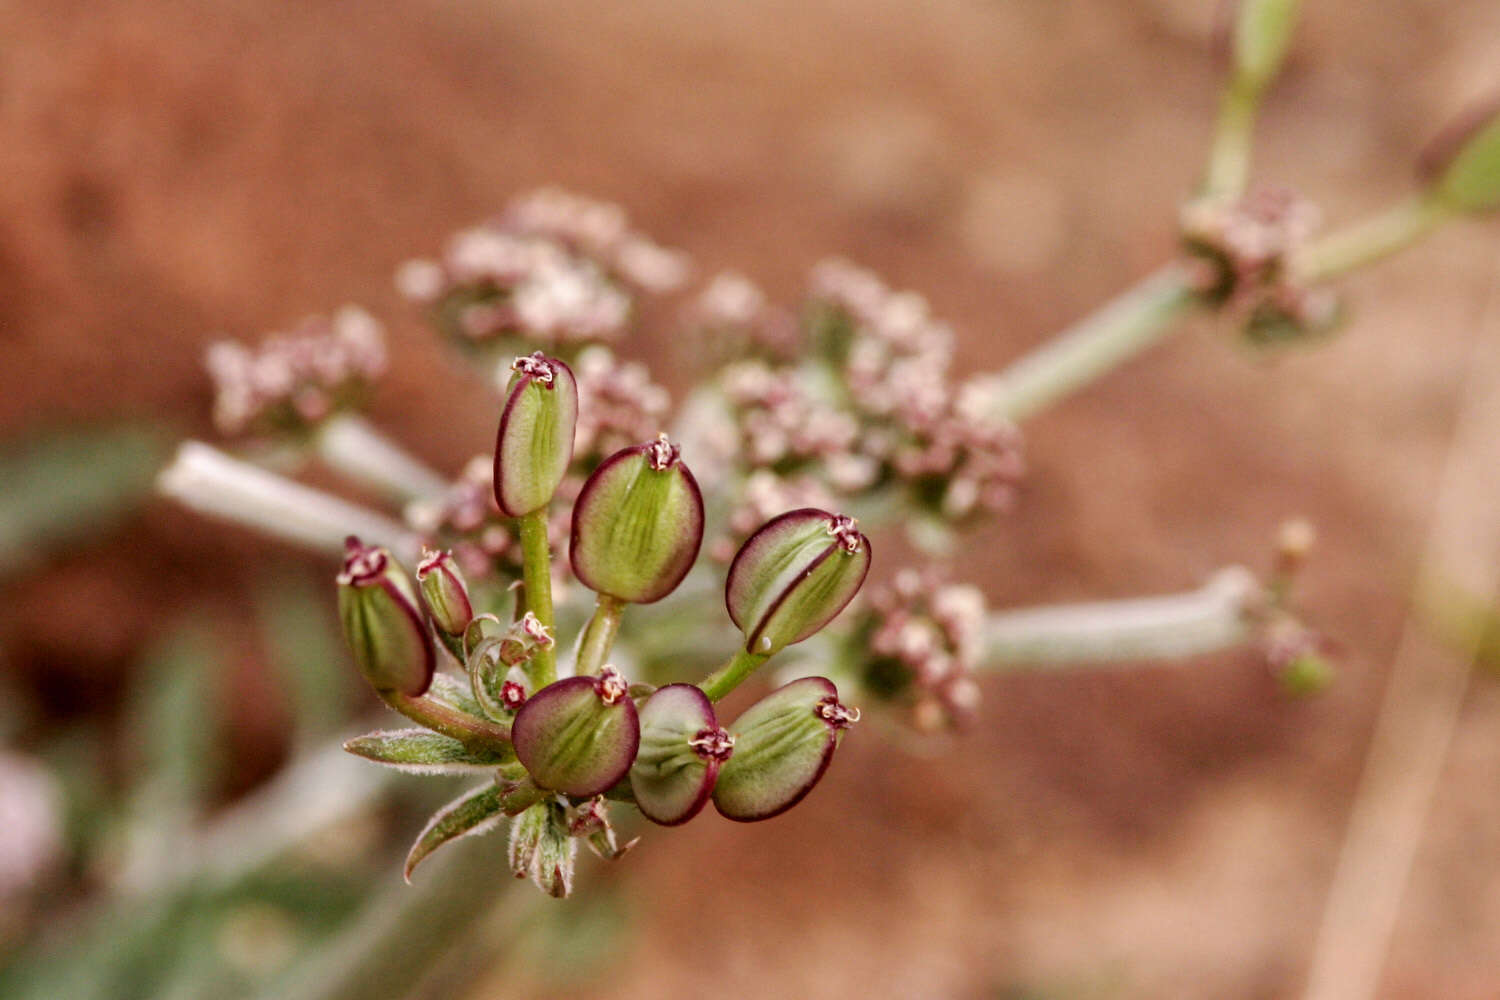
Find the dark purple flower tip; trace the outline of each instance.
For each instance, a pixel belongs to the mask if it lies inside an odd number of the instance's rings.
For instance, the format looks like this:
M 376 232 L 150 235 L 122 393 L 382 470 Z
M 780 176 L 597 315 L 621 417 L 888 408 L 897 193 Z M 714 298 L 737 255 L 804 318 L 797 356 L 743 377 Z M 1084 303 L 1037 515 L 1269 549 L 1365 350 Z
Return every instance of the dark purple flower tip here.
M 682 824 L 696 816 L 708 800 L 723 762 L 730 759 L 736 741 L 718 725 L 713 705 L 696 685 L 671 684 L 658 689 L 640 708 L 641 744 L 630 772 L 631 787 L 639 809 L 650 821 L 669 826 Z
M 768 819 L 790 809 L 808 794 L 825 773 L 844 729 L 859 719 L 858 712 L 844 707 L 838 700 L 836 685 L 824 677 L 807 677 L 786 684 L 750 707 L 729 728 L 735 741 L 733 754 L 721 769 L 713 793 L 715 807 L 728 819 L 745 822 Z
M 697 556 L 703 536 L 704 512 L 702 495 L 694 476 L 680 458 L 679 449 L 662 435 L 656 441 L 622 449 L 602 462 L 585 483 L 573 509 L 570 557 L 575 576 L 592 590 L 631 603 L 651 603 L 665 597 L 681 583 Z
M 411 580 L 386 549 L 362 545 L 353 535 L 346 542 L 345 560 L 337 579 L 340 622 L 347 643 L 362 674 L 377 691 L 419 696 L 429 688 L 435 667 L 434 653 Z
M 516 359 L 501 416 L 494 458 L 494 493 L 501 511 L 510 517 L 521 517 L 547 505 L 565 475 L 572 458 L 579 403 L 577 387 L 572 371 L 564 362 L 538 353 Z
M 767 655 L 813 635 L 839 614 L 859 590 L 870 568 L 871 546 L 852 518 L 813 508 L 803 508 L 782 514 L 763 525 L 743 544 L 730 566 L 726 586 L 726 606 L 733 622 L 745 633 L 747 651 Z
M 538 786 L 573 796 L 585 797 L 603 793 L 627 774 L 640 744 L 640 726 L 635 705 L 628 695 L 625 680 L 610 666 L 601 675 L 566 678 L 550 684 L 525 700 L 516 713 L 512 728 L 512 739 L 517 756 Z

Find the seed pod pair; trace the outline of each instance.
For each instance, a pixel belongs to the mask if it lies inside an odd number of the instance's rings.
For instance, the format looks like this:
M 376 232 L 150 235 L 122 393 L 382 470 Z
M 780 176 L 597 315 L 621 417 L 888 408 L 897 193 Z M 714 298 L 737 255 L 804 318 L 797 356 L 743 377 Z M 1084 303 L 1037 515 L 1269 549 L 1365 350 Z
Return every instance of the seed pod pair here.
M 870 567 L 871 546 L 852 518 L 813 508 L 804 508 L 785 513 L 767 523 L 745 542 L 730 565 L 726 587 L 726 604 L 731 620 L 745 635 L 747 652 L 768 656 L 819 631 L 843 610 L 861 587 Z
M 718 726 L 712 704 L 696 686 L 681 684 L 667 685 L 653 694 L 640 711 L 642 732 L 639 752 L 629 776 L 637 806 L 646 817 L 662 825 L 677 825 L 695 817 L 711 796 L 719 812 L 729 819 L 745 822 L 771 818 L 793 807 L 808 794 L 825 773 L 844 730 L 859 718 L 839 702 L 836 687 L 827 678 L 809 677 L 785 685 L 746 710 L 728 729 Z

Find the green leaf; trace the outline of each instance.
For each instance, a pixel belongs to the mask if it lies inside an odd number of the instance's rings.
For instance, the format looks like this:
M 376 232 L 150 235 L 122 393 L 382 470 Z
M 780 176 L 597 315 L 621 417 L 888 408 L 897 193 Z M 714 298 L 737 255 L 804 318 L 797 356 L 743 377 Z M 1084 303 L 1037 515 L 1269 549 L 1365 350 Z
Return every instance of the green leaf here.
M 437 849 L 447 843 L 468 836 L 486 833 L 495 828 L 504 817 L 499 788 L 493 783 L 466 793 L 438 811 L 415 841 L 406 859 L 404 874 L 407 881 L 418 864 Z
M 457 774 L 490 771 L 506 763 L 507 759 L 503 756 L 469 748 L 455 739 L 424 729 L 413 729 L 374 732 L 346 741 L 344 749 L 354 755 L 410 773 L 427 774 Z

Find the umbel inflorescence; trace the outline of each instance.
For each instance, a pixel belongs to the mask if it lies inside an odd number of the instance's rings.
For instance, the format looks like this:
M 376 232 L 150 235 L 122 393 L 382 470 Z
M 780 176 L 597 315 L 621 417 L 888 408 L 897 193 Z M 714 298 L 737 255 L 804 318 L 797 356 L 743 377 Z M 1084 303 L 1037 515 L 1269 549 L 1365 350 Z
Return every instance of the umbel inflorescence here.
M 731 820 L 764 819 L 796 804 L 817 783 L 856 712 L 845 697 L 927 733 L 951 731 L 979 710 L 981 670 L 1183 657 L 1252 644 L 1286 689 L 1306 692 L 1326 683 L 1328 641 L 1303 623 L 1291 597 L 1312 533 L 1304 524 L 1285 534 L 1267 579 L 1232 565 L 1183 594 L 994 611 L 944 564 L 964 531 L 1013 504 L 1025 468 L 1017 426 L 1157 342 L 1189 316 L 1212 316 L 1258 347 L 1323 334 L 1345 316 L 1331 281 L 1411 244 L 1449 221 L 1500 210 L 1500 116 L 1493 105 L 1457 121 L 1423 156 L 1417 191 L 1384 211 L 1322 237 L 1313 205 L 1290 192 L 1249 187 L 1250 145 L 1258 105 L 1286 55 L 1297 13 L 1296 0 L 1242 0 L 1227 28 L 1227 82 L 1202 184 L 1179 211 L 1180 252 L 1156 273 L 998 373 L 959 375 L 953 334 L 924 300 L 841 258 L 815 265 L 800 310 L 783 309 L 736 271 L 710 276 L 678 311 L 680 339 L 695 346 L 689 393 L 675 404 L 644 363 L 617 355 L 629 331 L 667 315 L 662 297 L 689 287 L 691 262 L 634 229 L 620 207 L 549 189 L 522 196 L 495 218 L 457 234 L 440 254 L 401 266 L 397 287 L 502 397 L 496 446 L 448 477 L 407 454 L 357 413 L 387 362 L 380 324 L 356 308 L 270 338 L 257 350 L 223 341 L 208 352 L 220 430 L 252 439 L 242 458 L 190 441 L 160 479 L 163 490 L 190 506 L 329 553 L 344 552 L 338 603 L 353 659 L 384 701 L 420 727 L 351 739 L 350 752 L 419 773 L 478 772 L 485 783 L 439 812 L 411 848 L 407 872 L 440 845 L 511 817 L 510 865 L 554 894 L 567 893 L 578 839 L 609 858 L 623 852 L 607 809 L 621 804 L 664 826 L 690 821 L 710 801 Z M 392 505 L 393 517 L 271 472 L 310 457 Z M 867 529 L 899 527 L 920 563 L 884 573 L 864 595 L 871 546 L 850 513 Z M 780 687 L 732 720 L 718 719 L 718 701 L 775 655 Z
M 785 512 L 751 534 L 729 565 L 724 604 L 742 639 L 722 667 L 696 684 L 633 684 L 609 658 L 627 606 L 662 601 L 681 584 L 698 556 L 704 533 L 704 501 L 697 482 L 667 435 L 619 450 L 595 466 L 571 502 L 568 552 L 574 578 L 597 595 L 594 612 L 559 670 L 547 511 L 572 464 L 580 404 L 578 381 L 566 363 L 538 352 L 515 359 L 500 419 L 493 464 L 494 499 L 499 512 L 514 521 L 522 550 L 522 582 L 514 589 L 511 621 L 477 611 L 462 571 L 449 551 L 424 551 L 414 583 L 389 551 L 350 538 L 338 582 L 340 616 L 348 644 L 364 677 L 389 705 L 424 728 L 370 733 L 347 743 L 349 751 L 382 763 L 437 773 L 479 769 L 489 780 L 436 814 L 409 852 L 407 874 L 436 847 L 512 816 L 510 859 L 513 870 L 559 897 L 570 892 L 577 839 L 612 860 L 624 854 L 608 815 L 608 802 L 626 803 L 659 825 L 685 824 L 710 801 L 730 820 L 769 819 L 798 803 L 820 779 L 845 729 L 859 718 L 826 677 L 804 677 L 778 688 L 723 727 L 714 705 L 774 654 L 817 633 L 852 601 L 870 568 L 871 546 L 852 518 L 809 507 Z

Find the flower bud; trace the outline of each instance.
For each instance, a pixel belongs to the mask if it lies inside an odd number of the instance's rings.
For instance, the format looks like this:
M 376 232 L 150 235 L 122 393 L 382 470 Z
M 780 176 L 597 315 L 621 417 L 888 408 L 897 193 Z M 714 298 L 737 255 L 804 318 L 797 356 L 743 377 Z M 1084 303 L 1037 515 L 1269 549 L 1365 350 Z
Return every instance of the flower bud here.
M 631 603 L 650 603 L 665 597 L 683 580 L 696 557 L 702 540 L 704 513 L 702 497 L 694 476 L 680 460 L 680 450 L 662 434 L 657 441 L 624 449 L 607 458 L 585 482 L 573 510 L 570 557 L 575 576 L 592 590 Z
M 729 759 L 735 744 L 728 732 L 718 726 L 713 705 L 696 685 L 671 684 L 658 689 L 640 708 L 640 746 L 630 772 L 630 782 L 636 803 L 643 815 L 661 825 L 679 825 L 694 817 L 705 806 L 723 762 Z
M 556 802 L 542 801 L 531 806 L 512 821 L 508 854 L 512 871 L 516 878 L 530 877 L 536 885 L 554 897 L 563 898 L 571 892 L 577 849 L 575 840 L 569 835 L 564 810 Z
M 859 713 L 839 704 L 836 686 L 824 677 L 805 677 L 783 686 L 749 708 L 729 727 L 735 741 L 733 754 L 721 769 L 713 793 L 715 807 L 728 819 L 745 822 L 771 818 L 798 804 L 813 788 L 827 768 L 843 731 L 858 720 Z
M 1474 108 L 1454 122 L 1431 142 L 1420 159 L 1419 172 L 1432 194 L 1443 206 L 1458 212 L 1484 212 L 1500 208 L 1500 97 Z
M 605 792 L 627 774 L 639 746 L 640 730 L 635 703 L 629 698 L 626 681 L 613 667 L 605 667 L 600 677 L 578 676 L 562 679 L 541 689 L 522 703 L 512 724 L 512 740 L 519 759 L 538 786 L 572 796 L 585 797 Z
M 474 615 L 466 584 L 451 551 L 433 551 L 427 550 L 417 568 L 417 578 L 423 599 L 436 626 L 443 632 L 451 636 L 462 636 Z
M 594 798 L 585 803 L 567 810 L 568 829 L 571 837 L 585 839 L 594 853 L 605 860 L 618 860 L 638 843 L 639 838 L 635 838 L 623 845 L 619 843 L 615 829 L 609 818 L 607 806 L 602 798 Z
M 413 697 L 423 694 L 430 685 L 435 666 L 434 653 L 410 579 L 386 549 L 364 546 L 352 535 L 346 541 L 346 553 L 342 570 L 337 577 L 339 612 L 344 635 L 360 671 L 378 692 L 399 692 Z
M 500 421 L 494 459 L 494 493 L 501 511 L 511 517 L 520 517 L 542 508 L 550 501 L 571 463 L 578 413 L 578 392 L 573 373 L 564 362 L 538 353 L 515 360 Z
M 784 513 L 763 525 L 743 544 L 730 566 L 726 587 L 726 603 L 731 620 L 745 634 L 747 651 L 767 656 L 813 635 L 839 614 L 858 591 L 870 567 L 871 546 L 852 518 L 813 508 L 804 508 Z

